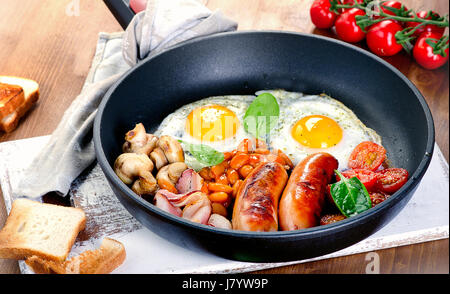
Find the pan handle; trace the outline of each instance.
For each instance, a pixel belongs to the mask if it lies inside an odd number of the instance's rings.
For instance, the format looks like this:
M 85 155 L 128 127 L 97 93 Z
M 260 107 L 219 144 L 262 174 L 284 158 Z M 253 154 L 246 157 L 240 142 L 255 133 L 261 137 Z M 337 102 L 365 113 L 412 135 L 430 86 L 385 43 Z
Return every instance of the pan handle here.
M 122 27 L 124 29 L 126 28 L 131 21 L 135 14 L 131 8 L 130 9 L 129 2 L 131 0 L 103 0 L 106 5 L 116 19 Z

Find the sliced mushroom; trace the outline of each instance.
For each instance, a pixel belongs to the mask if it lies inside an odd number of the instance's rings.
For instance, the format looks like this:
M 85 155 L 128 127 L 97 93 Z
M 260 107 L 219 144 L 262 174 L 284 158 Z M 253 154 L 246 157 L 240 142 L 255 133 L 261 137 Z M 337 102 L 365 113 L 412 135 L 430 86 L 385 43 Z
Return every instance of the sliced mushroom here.
M 169 177 L 168 173 L 169 169 L 169 165 L 166 165 L 161 168 L 156 175 L 156 179 L 159 187 L 162 189 L 168 190 L 170 192 L 174 193 L 178 193 L 177 189 L 175 188 L 175 184 Z
M 177 189 L 175 187 L 176 183 L 183 172 L 185 170 L 189 167 L 183 162 L 175 162 L 162 167 L 158 172 L 156 176 L 157 182 L 160 187 L 160 188 L 165 189 L 173 193 L 178 193 Z
M 140 195 L 147 194 L 151 194 L 155 192 L 158 188 L 156 180 L 151 173 L 154 167 L 153 163 L 148 156 L 144 154 L 130 153 L 122 153 L 116 160 L 114 164 L 114 171 L 118 176 L 125 184 L 130 185 L 134 182 L 134 183 L 131 189 Z
M 166 157 L 162 149 L 158 147 L 157 147 L 150 153 L 150 157 L 152 161 L 153 161 L 155 165 L 157 170 L 158 170 L 164 166 L 167 165 L 168 162 Z
M 136 124 L 134 129 L 127 132 L 125 136 L 126 141 L 123 146 L 123 151 L 127 153 L 133 153 L 144 154 L 149 155 L 157 145 L 158 138 L 151 134 L 147 134 L 144 126 L 142 123 Z
M 176 184 L 182 174 L 188 167 L 184 162 L 176 162 L 168 165 L 169 166 L 168 171 L 168 176 L 172 183 Z
M 150 174 L 145 176 L 146 177 L 141 177 L 133 183 L 132 189 L 136 194 L 141 195 L 152 195 L 157 191 L 158 187 L 156 179 L 155 179 L 151 173 Z
M 159 138 L 158 143 L 158 147 L 160 147 L 163 151 L 169 163 L 180 162 L 184 162 L 184 155 L 182 147 L 180 143 L 175 139 L 169 136 L 165 135 L 164 135 Z
M 125 184 L 131 184 L 138 177 L 145 173 L 151 173 L 154 167 L 153 163 L 148 156 L 144 154 L 128 153 L 122 153 L 116 160 L 114 164 L 114 171 Z

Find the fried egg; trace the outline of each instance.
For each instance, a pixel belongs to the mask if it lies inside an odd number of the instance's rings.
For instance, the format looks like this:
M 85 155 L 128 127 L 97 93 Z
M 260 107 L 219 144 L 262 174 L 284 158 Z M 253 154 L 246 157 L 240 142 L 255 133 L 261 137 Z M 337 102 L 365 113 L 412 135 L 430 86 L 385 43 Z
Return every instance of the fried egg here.
M 257 92 L 253 95 L 235 95 L 210 97 L 185 105 L 166 117 L 155 132 L 156 136 L 168 135 L 188 143 L 208 145 L 218 151 L 225 152 L 234 150 L 244 138 L 253 138 L 244 130 L 243 121 L 245 113 L 256 96 L 263 93 L 271 93 L 278 101 L 280 112 L 276 127 L 271 131 L 266 140 L 270 149 L 279 149 L 289 156 L 295 165 L 310 154 L 321 152 L 331 153 L 339 162 L 339 170 L 347 169 L 348 158 L 355 147 L 363 141 L 371 141 L 381 145 L 381 137 L 373 130 L 365 126 L 351 110 L 342 103 L 324 94 L 320 95 L 306 95 L 302 93 L 279 90 L 264 90 Z M 185 160 L 187 165 L 197 170 L 201 169 L 204 165 L 197 161 L 185 147 Z
M 294 93 L 281 90 L 272 90 L 271 93 L 276 97 L 280 107 L 280 113 L 277 126 L 273 129 L 268 139 L 270 147 L 280 149 L 289 156 L 295 165 L 297 164 L 308 155 L 319 152 L 327 152 L 334 156 L 339 162 L 339 170 L 346 169 L 349 156 L 355 147 L 360 143 L 364 141 L 371 141 L 381 145 L 381 137 L 373 130 L 365 126 L 351 110 L 342 103 L 324 94 L 320 95 L 304 95 L 300 93 Z
M 168 135 L 181 140 L 190 144 L 201 144 L 209 146 L 220 152 L 225 152 L 235 150 L 240 142 L 249 136 L 245 131 L 243 125 L 243 118 L 248 107 L 256 96 L 252 96 L 231 95 L 229 96 L 218 96 L 202 99 L 186 105 L 176 110 L 165 118 L 155 132 L 156 136 Z M 199 162 L 184 148 L 186 164 L 191 167 L 197 170 L 204 166 Z

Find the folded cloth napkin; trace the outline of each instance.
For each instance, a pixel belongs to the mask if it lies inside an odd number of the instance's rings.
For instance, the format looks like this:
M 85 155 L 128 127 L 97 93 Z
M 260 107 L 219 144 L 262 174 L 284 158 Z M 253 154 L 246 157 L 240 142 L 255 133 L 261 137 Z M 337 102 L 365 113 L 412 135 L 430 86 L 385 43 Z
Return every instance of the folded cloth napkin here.
M 42 196 L 50 192 L 56 192 L 63 196 L 67 195 L 72 182 L 90 165 L 95 161 L 94 144 L 92 138 L 92 128 L 97 109 L 103 97 L 108 90 L 121 76 L 129 67 L 135 65 L 145 58 L 150 57 L 180 42 L 194 38 L 237 29 L 237 23 L 223 16 L 220 11 L 212 12 L 196 0 L 149 0 L 146 9 L 135 16 L 123 34 L 121 46 L 117 46 L 121 51 L 121 59 L 114 54 L 97 67 L 96 77 L 93 82 L 88 78 L 81 92 L 65 112 L 61 121 L 51 136 L 49 141 L 24 172 L 16 187 L 12 187 L 13 192 L 16 197 L 24 196 L 34 198 Z

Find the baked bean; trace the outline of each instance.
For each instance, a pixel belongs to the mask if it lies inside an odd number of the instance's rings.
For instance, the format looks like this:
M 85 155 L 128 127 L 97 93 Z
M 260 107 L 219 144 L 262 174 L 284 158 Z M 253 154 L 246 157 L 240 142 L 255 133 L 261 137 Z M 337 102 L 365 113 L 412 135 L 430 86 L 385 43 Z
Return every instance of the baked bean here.
M 227 210 L 223 204 L 216 202 L 214 202 L 211 204 L 212 208 L 212 213 L 218 214 L 223 216 L 226 217 L 228 213 Z
M 235 198 L 237 194 L 239 189 L 243 182 L 243 180 L 239 180 L 237 181 L 236 181 L 232 188 L 232 197 Z
M 254 167 L 255 167 L 261 163 L 261 155 L 259 154 L 251 154 L 249 157 L 249 164 Z
M 248 154 L 240 152 L 239 152 L 231 159 L 230 163 L 230 167 L 236 170 L 237 170 L 244 165 L 248 164 L 250 158 Z
M 227 201 L 229 196 L 228 195 L 227 193 L 223 192 L 216 192 L 209 194 L 209 196 L 208 196 L 212 203 L 213 202 L 217 202 L 222 203 Z
M 246 164 L 248 165 L 243 165 L 239 170 L 240 175 L 244 178 L 246 178 L 251 172 L 254 168 L 250 165 Z
M 232 187 L 223 184 L 210 182 L 209 184 L 208 182 L 208 190 L 212 192 L 220 192 L 231 193 L 232 191 Z
M 232 185 L 238 180 L 239 180 L 239 176 L 238 172 L 234 169 L 231 169 L 231 168 L 226 171 L 228 172 L 226 172 L 229 183 Z
M 210 169 L 211 171 L 211 175 L 216 179 L 225 172 L 225 167 L 222 163 L 211 167 Z
M 224 161 L 227 161 L 231 159 L 234 155 L 232 152 L 224 152 Z
M 209 167 L 206 167 L 202 168 L 199 172 L 199 174 L 204 180 L 211 181 L 213 178 L 210 177 L 210 169 Z
M 229 185 L 229 182 L 226 174 L 224 173 L 222 174 L 218 177 L 215 180 L 216 183 L 224 184 L 225 185 Z

